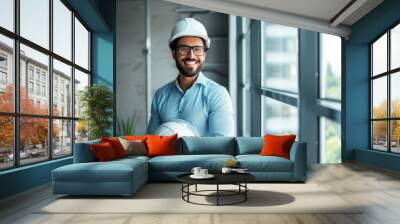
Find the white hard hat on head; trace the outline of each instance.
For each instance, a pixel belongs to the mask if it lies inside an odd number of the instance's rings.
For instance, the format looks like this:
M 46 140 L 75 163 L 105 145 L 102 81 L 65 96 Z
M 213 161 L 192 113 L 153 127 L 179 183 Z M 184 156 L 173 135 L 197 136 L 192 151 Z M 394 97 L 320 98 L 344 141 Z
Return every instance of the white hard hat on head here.
M 171 33 L 169 44 L 170 44 L 178 38 L 186 36 L 193 36 L 202 38 L 206 43 L 207 48 L 211 47 L 210 46 L 210 42 L 211 42 L 208 36 L 206 28 L 204 27 L 202 23 L 193 18 L 185 18 L 176 23 L 176 24 Z

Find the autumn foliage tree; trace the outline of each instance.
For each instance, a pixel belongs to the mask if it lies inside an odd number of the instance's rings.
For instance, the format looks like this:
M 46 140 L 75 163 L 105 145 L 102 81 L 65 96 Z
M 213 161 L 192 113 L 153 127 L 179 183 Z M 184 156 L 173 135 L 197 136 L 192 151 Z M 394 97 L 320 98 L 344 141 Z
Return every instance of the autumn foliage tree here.
M 373 125 L 373 130 L 374 140 L 378 139 L 381 140 L 386 140 L 387 132 L 387 121 L 376 121 Z M 373 118 L 386 118 L 388 117 L 387 106 L 387 101 L 386 100 L 382 101 L 378 105 L 373 108 Z M 391 129 L 392 129 L 391 134 L 392 142 L 399 141 L 400 137 L 400 122 L 398 121 L 392 121 L 391 126 L 392 124 Z M 394 99 L 391 103 L 391 117 L 398 118 L 400 117 L 400 101 L 396 99 Z
M 34 145 L 41 144 L 43 147 L 47 143 L 49 127 L 47 118 L 20 117 L 20 149 L 24 149 L 26 145 Z M 20 110 L 22 114 L 47 115 L 48 113 L 48 107 L 46 103 L 38 105 L 34 105 L 33 101 L 31 101 L 25 87 L 20 87 Z M 12 149 L 13 145 L 13 116 L 0 116 L 0 148 L 7 148 Z M 8 85 L 5 92 L 0 94 L 0 111 L 5 112 L 13 112 L 14 102 L 13 91 L 13 85 Z M 59 134 L 59 128 L 55 124 L 53 127 L 53 138 L 57 138 Z M 59 113 L 56 109 L 55 113 Z

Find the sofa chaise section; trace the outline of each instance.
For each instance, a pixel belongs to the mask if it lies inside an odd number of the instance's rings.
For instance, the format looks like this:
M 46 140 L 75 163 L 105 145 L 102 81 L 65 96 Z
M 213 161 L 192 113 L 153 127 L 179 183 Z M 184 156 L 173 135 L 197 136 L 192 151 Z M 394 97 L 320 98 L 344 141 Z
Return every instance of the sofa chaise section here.
M 148 181 L 148 157 L 144 156 L 130 156 L 116 160 L 104 162 L 96 162 L 90 149 L 90 145 L 96 142 L 89 142 L 87 143 L 79 143 L 75 144 L 74 159 L 75 163 L 58 168 L 52 171 L 53 193 L 56 194 L 79 195 L 130 195 L 134 193 L 143 185 Z

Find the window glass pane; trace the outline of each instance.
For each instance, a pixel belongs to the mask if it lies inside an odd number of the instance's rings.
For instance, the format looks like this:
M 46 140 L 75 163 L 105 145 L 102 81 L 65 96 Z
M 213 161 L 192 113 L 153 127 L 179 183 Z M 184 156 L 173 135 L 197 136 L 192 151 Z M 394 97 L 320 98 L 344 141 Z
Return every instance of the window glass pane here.
M 340 123 L 334 121 L 323 117 L 320 117 L 320 128 L 319 126 L 320 133 L 320 163 L 341 163 L 341 127 Z
M 298 29 L 274 24 L 263 23 L 264 28 L 263 31 L 263 42 L 264 46 L 263 53 L 264 51 L 263 59 L 264 73 L 262 77 L 262 87 L 266 87 L 276 89 L 293 92 L 298 92 Z
M 247 89 L 243 89 L 242 94 L 243 94 L 242 99 L 243 106 L 242 113 L 242 124 L 243 122 L 242 129 L 242 136 L 251 136 L 251 92 Z
M 391 69 L 394 69 L 400 67 L 400 24 L 391 30 Z
M 250 19 L 244 18 L 243 19 L 243 33 L 244 37 L 243 42 L 243 62 L 242 66 L 243 76 L 243 83 L 249 85 L 250 85 L 251 79 L 251 39 L 250 32 L 251 34 L 250 23 L 251 25 Z
M 88 140 L 88 130 L 86 122 L 83 120 L 77 120 L 79 121 L 75 121 L 75 143 L 82 142 L 84 142 Z
M 372 45 L 373 51 L 372 55 L 373 65 L 372 63 L 373 69 L 373 76 L 387 71 L 387 33 L 380 38 Z
M 72 83 L 71 66 L 65 64 L 59 61 L 54 59 L 53 62 L 53 114 L 57 116 L 68 117 L 72 117 Z
M 34 0 L 36 1 L 28 0 L 20 0 L 20 31 L 22 36 L 31 41 L 43 47 L 48 48 L 49 42 L 49 0 Z
M 387 118 L 387 77 L 385 76 L 380 78 L 372 80 L 373 87 L 373 91 L 372 95 L 373 99 L 372 98 L 373 104 L 373 113 L 372 118 Z
M 83 90 L 89 85 L 89 75 L 80 71 L 81 70 L 75 69 L 75 117 L 80 117 L 81 112 L 80 101 L 80 95 Z
M 20 163 L 25 164 L 37 162 L 43 160 L 49 159 L 48 146 L 48 119 L 40 118 L 21 117 L 20 120 Z
M 53 157 L 59 157 L 69 155 L 73 154 L 72 153 L 72 121 L 70 120 L 53 120 L 53 131 L 52 135 L 53 141 Z
M 392 141 L 391 147 L 391 151 L 393 152 L 400 153 L 400 120 L 394 120 L 392 121 L 391 122 L 391 143 Z
M 298 130 L 298 108 L 264 96 L 262 96 L 263 100 L 262 114 L 263 118 L 263 135 L 268 134 L 297 134 Z
M 0 170 L 3 169 L 7 168 L 12 167 L 14 163 L 13 142 L 13 135 L 14 137 L 13 130 L 14 129 L 13 122 L 13 118 L 10 116 L 0 116 L 0 166 Z
M 400 118 L 400 88 L 399 90 L 400 84 L 400 72 L 396 73 L 391 75 L 391 116 L 396 118 Z
M 339 100 L 341 99 L 341 41 L 340 37 L 335 36 L 326 34 L 321 34 L 320 37 L 320 81 L 320 98 L 327 98 Z
M 76 17 L 75 20 L 75 63 L 86 69 L 89 69 L 89 33 L 86 29 Z
M 71 43 L 72 33 L 72 23 L 71 25 L 72 12 L 59 0 L 53 0 L 53 18 L 54 16 L 53 25 L 53 51 L 58 54 L 66 58 L 67 59 L 71 60 L 72 42 Z
M 14 88 L 13 57 L 13 40 L 2 35 L 0 35 L 0 112 L 14 112 Z
M 48 64 L 49 58 L 48 56 L 22 44 L 21 43 L 20 64 L 20 107 L 21 113 L 30 114 L 34 114 L 47 115 L 48 113 L 49 100 L 48 87 L 49 84 L 48 79 Z
M 0 3 L 0 26 L 7 29 L 11 31 L 14 31 L 13 25 L 14 9 L 14 5 L 13 7 L 14 1 L 15 0 L 1 0 Z
M 372 133 L 373 149 L 381 150 L 383 151 L 387 151 L 387 121 L 373 121 L 372 124 Z
M 251 94 L 250 90 L 251 80 L 251 42 L 250 35 L 251 31 L 250 27 L 251 21 L 247 18 L 242 18 L 242 24 L 243 38 L 242 45 L 243 49 L 242 50 L 243 54 L 242 59 L 242 81 L 241 79 L 242 85 L 242 106 L 243 104 L 242 111 L 242 136 L 251 136 L 251 105 L 250 107 L 251 99 Z

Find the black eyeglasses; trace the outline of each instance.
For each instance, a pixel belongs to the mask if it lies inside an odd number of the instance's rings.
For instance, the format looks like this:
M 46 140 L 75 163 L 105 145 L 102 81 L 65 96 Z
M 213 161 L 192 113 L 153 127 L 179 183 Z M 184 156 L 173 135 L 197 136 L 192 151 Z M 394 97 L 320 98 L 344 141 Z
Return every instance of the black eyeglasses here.
M 206 50 L 204 46 L 191 46 L 181 45 L 176 47 L 177 52 L 181 55 L 187 55 L 189 54 L 191 49 L 193 49 L 193 53 L 197 56 L 203 56 Z

